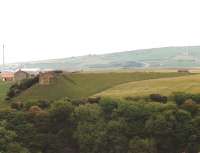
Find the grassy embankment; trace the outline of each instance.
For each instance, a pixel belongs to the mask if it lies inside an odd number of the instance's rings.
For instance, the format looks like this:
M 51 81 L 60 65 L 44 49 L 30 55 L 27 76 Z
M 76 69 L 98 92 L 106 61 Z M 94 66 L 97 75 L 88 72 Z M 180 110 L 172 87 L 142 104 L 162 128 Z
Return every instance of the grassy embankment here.
M 5 100 L 6 94 L 9 89 L 11 83 L 10 82 L 6 82 L 0 81 L 0 109 L 3 108 L 5 108 L 7 106 L 7 102 L 5 102 Z
M 163 73 L 141 72 L 135 72 L 127 73 L 123 72 L 117 73 L 111 72 L 113 73 L 81 73 L 67 74 L 63 76 L 59 76 L 53 84 L 49 85 L 41 85 L 37 84 L 30 88 L 14 99 L 15 100 L 25 101 L 30 100 L 39 100 L 43 99 L 50 100 L 54 100 L 59 99 L 64 97 L 75 98 L 82 98 L 94 95 L 98 93 L 113 87 L 120 84 L 135 81 L 146 80 L 150 79 L 163 78 L 175 77 L 184 75 L 188 75 L 189 74 L 173 73 Z

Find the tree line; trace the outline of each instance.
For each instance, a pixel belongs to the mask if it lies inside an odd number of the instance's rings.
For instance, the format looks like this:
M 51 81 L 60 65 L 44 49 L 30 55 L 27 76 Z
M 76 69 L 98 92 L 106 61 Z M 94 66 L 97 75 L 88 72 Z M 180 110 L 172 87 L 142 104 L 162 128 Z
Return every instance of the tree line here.
M 28 101 L 24 103 L 16 102 L 11 102 L 11 109 L 5 109 L 0 111 L 0 153 L 184 153 L 198 153 L 200 150 L 200 99 L 198 94 L 178 93 L 174 93 L 171 99 L 161 95 L 155 94 L 149 96 L 149 100 L 140 99 L 140 98 L 134 100 L 130 98 L 125 100 L 102 98 L 92 98 L 81 100 L 71 100 L 67 98 L 51 102 L 47 101 Z

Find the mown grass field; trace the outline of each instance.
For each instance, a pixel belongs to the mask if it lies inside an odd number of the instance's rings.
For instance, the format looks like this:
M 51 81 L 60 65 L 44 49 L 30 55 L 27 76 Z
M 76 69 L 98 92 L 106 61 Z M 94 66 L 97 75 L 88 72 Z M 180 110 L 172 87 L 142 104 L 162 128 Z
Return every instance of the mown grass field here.
M 160 78 L 164 78 L 175 77 L 184 75 L 188 75 L 189 74 L 177 73 L 164 73 L 142 72 L 127 72 L 129 73 L 123 72 L 118 73 L 114 72 L 108 72 L 106 73 L 73 73 L 64 75 L 57 77 L 56 81 L 53 84 L 49 85 L 41 85 L 37 84 L 27 90 L 14 99 L 15 100 L 25 101 L 32 100 L 56 100 L 64 97 L 75 98 L 82 98 L 94 95 L 98 93 L 113 87 L 120 84 L 135 81 L 153 79 Z
M 147 96 L 151 94 L 157 93 L 168 96 L 169 95 L 174 92 L 181 92 L 196 93 L 200 93 L 200 75 L 198 74 L 199 75 L 185 76 L 173 78 L 165 78 L 148 80 L 133 82 L 131 82 L 119 85 L 104 91 L 98 94 L 99 95 L 107 97 L 112 97 L 121 98 L 139 96 Z

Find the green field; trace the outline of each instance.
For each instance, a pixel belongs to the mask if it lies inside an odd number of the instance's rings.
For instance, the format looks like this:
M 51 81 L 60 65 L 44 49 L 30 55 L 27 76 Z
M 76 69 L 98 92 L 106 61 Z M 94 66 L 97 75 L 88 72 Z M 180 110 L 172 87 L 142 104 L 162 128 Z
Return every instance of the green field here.
M 174 77 L 183 75 L 187 75 L 189 74 L 173 73 L 164 73 L 142 72 L 119 72 L 121 73 L 113 72 L 107 73 L 109 72 L 105 73 L 73 73 L 62 75 L 57 77 L 55 82 L 50 85 L 41 85 L 37 84 L 30 88 L 14 99 L 15 100 L 25 101 L 32 100 L 56 100 L 64 97 L 75 98 L 82 98 L 94 95 L 98 93 L 113 87 L 120 84 L 129 82 L 134 81 L 145 80 L 149 79 L 164 78 Z
M 5 107 L 7 104 L 5 101 L 6 94 L 9 89 L 10 85 L 10 83 L 0 81 L 0 108 L 3 107 Z
M 173 92 L 181 92 L 196 93 L 200 93 L 200 75 L 198 74 L 199 75 L 187 76 L 173 78 L 169 78 L 155 79 L 142 81 L 132 82 L 127 83 L 119 85 L 104 91 L 98 94 L 106 97 L 113 97 L 122 98 L 132 96 L 132 97 L 137 96 L 146 96 L 150 94 L 158 93 L 164 95 L 169 95 Z

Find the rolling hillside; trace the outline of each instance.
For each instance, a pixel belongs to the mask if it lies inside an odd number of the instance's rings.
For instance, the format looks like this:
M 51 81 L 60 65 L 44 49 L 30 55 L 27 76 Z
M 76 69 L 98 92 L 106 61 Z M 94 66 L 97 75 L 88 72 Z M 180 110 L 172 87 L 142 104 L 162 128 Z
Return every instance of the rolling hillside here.
M 8 83 L 0 81 L 0 109 L 3 108 L 5 108 L 6 107 L 8 103 L 5 102 L 5 100 L 6 94 L 9 89 L 10 85 L 10 83 Z
M 186 67 L 200 67 L 200 46 L 193 46 L 189 47 L 168 47 L 160 48 L 146 49 L 130 51 L 127 51 L 115 53 L 99 55 L 91 55 L 76 57 L 65 58 L 61 59 L 57 59 L 41 61 L 22 63 L 10 64 L 6 67 L 13 68 L 20 66 L 26 68 L 35 68 L 48 69 L 46 68 L 55 69 L 62 69 L 70 71 L 79 70 L 94 70 L 117 69 L 121 69 L 144 68 L 163 68 Z
M 50 100 L 54 100 L 59 99 L 64 97 L 75 98 L 82 98 L 94 95 L 105 90 L 120 84 L 132 81 L 146 80 L 149 79 L 176 77 L 177 76 L 187 75 L 189 74 L 179 73 L 164 73 L 142 72 L 131 72 L 127 73 L 123 72 L 117 73 L 111 72 L 113 73 L 73 73 L 59 76 L 53 84 L 49 85 L 41 85 L 37 84 L 30 88 L 14 99 L 15 100 L 27 101 L 28 100 L 43 100 L 45 99 Z
M 171 78 L 165 78 L 148 80 L 125 83 L 114 87 L 104 91 L 98 94 L 99 95 L 107 97 L 112 97 L 123 98 L 131 96 L 133 97 L 136 96 L 149 96 L 147 95 L 158 93 L 164 95 L 169 95 L 173 92 L 179 92 L 196 93 L 200 93 L 200 76 L 199 74 L 197 75 L 187 76 Z

